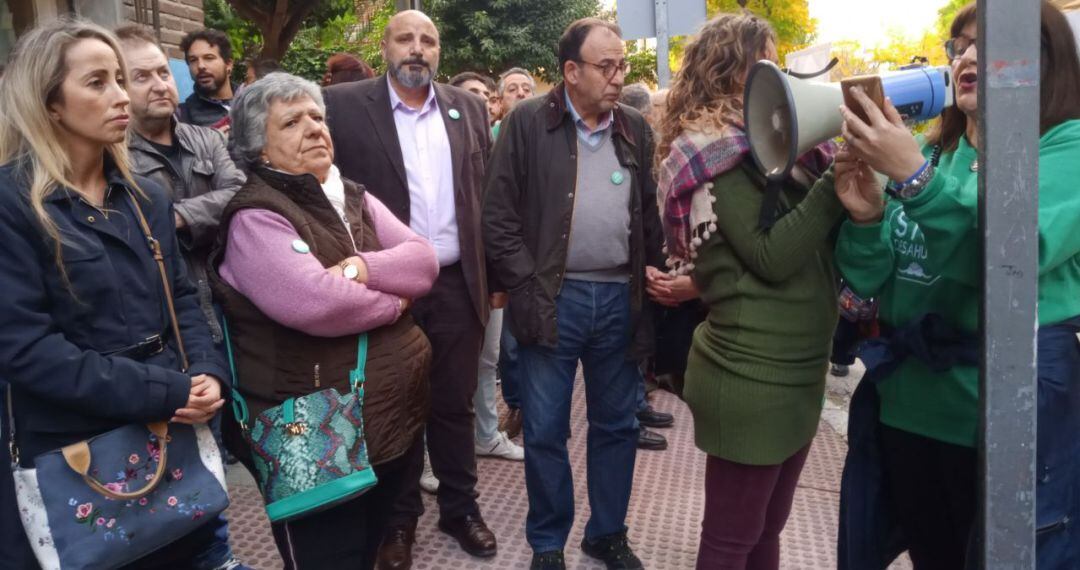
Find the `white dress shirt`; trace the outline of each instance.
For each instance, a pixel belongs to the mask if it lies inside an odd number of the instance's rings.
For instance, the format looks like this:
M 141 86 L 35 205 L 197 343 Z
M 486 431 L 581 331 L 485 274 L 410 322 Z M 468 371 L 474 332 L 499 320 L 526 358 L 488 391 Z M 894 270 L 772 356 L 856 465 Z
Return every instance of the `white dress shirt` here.
M 413 109 L 402 101 L 391 84 L 389 88 L 390 101 L 406 174 L 410 198 L 410 228 L 434 246 L 440 266 L 452 265 L 460 260 L 460 248 L 455 206 L 453 172 L 451 149 L 445 125 L 435 95 L 434 88 L 430 88 L 428 97 L 420 109 Z

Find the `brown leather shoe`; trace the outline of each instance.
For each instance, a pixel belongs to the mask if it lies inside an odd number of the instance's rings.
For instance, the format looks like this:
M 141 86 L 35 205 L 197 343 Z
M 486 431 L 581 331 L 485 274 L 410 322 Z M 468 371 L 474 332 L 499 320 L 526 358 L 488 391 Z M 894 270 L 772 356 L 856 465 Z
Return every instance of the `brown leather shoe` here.
M 495 556 L 497 551 L 497 544 L 495 535 L 491 532 L 479 514 L 466 516 L 451 520 L 440 520 L 438 526 L 440 530 L 456 539 L 463 550 L 473 556 L 484 558 L 489 558 Z
M 392 527 L 387 529 L 378 551 L 377 564 L 377 570 L 407 570 L 411 568 L 412 561 L 411 550 L 415 540 L 415 529 L 404 527 Z
M 503 425 L 500 431 L 506 432 L 507 436 L 512 439 L 516 437 L 521 433 L 523 423 L 522 410 L 519 408 L 509 408 L 503 421 Z

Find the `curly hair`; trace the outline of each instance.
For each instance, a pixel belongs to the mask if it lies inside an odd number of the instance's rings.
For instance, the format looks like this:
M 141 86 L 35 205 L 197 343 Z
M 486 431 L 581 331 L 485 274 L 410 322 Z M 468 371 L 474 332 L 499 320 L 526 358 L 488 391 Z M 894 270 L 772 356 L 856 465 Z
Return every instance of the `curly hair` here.
M 727 124 L 742 124 L 744 82 L 748 70 L 766 51 L 769 41 L 776 43 L 776 35 L 767 21 L 748 12 L 736 14 L 720 14 L 704 24 L 699 32 L 686 46 L 682 66 L 674 80 L 667 99 L 667 111 L 657 124 L 658 140 L 654 160 L 657 167 L 668 155 L 672 142 L 685 130 L 719 130 Z

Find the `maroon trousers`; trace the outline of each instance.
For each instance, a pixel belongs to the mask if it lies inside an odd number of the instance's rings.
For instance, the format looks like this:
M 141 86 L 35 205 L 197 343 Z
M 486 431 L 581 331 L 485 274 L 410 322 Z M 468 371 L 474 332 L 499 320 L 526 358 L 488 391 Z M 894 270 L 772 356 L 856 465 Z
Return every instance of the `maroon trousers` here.
M 706 460 L 705 495 L 706 503 L 696 570 L 778 570 L 780 557 L 779 538 L 790 513 L 795 488 L 810 448 L 809 444 L 781 464 L 770 466 L 746 465 L 711 456 Z

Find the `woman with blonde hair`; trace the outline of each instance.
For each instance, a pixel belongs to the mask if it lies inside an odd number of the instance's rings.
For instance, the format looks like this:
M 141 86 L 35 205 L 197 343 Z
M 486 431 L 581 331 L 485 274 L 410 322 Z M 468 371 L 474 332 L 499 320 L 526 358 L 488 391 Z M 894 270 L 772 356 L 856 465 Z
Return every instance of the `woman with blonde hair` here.
M 821 147 L 801 158 L 792 176 L 785 181 L 775 203 L 765 199 L 765 180 L 750 161 L 742 116 L 744 87 L 748 71 L 758 59 L 777 60 L 775 34 L 766 21 L 749 14 L 722 14 L 707 22 L 686 48 L 683 66 L 668 95 L 668 111 L 658 127 L 657 163 L 659 174 L 658 194 L 669 264 L 677 274 L 690 274 L 709 310 L 707 320 L 696 329 L 686 371 L 684 395 L 694 415 L 696 445 L 708 454 L 705 478 L 706 505 L 697 565 L 699 569 L 775 569 L 779 567 L 779 535 L 789 515 L 795 487 L 817 428 L 822 403 L 831 336 L 837 319 L 836 282 L 830 234 L 845 212 L 832 189 L 831 173 L 815 183 L 831 160 L 831 147 Z
M 160 186 L 132 176 L 126 146 L 129 100 L 124 88 L 125 69 L 116 40 L 108 31 L 84 21 L 60 19 L 30 32 L 18 42 L 0 82 L 0 240 L 5 249 L 0 266 L 0 376 L 10 387 L 7 396 L 16 429 L 17 462 L 31 468 L 37 455 L 133 423 L 159 422 L 206 423 L 220 407 L 224 362 L 214 346 L 178 249 L 171 202 Z M 213 526 L 204 524 L 181 539 L 142 558 L 129 567 L 198 568 L 200 557 L 214 541 Z M 191 365 L 183 370 L 180 342 L 171 335 L 161 274 L 139 223 L 141 209 L 164 254 L 167 282 L 173 290 L 179 331 Z M 20 528 L 15 511 L 0 513 L 4 530 Z

